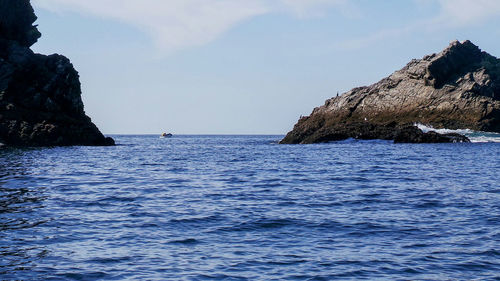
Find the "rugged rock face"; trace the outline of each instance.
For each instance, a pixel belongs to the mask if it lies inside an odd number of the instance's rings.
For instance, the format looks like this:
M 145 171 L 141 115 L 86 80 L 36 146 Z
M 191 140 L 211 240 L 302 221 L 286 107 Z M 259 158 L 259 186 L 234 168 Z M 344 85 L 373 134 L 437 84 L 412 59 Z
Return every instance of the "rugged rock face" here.
M 437 136 L 432 131 L 426 134 L 412 125 L 418 123 L 429 125 L 435 128 L 468 129 L 484 131 L 500 132 L 500 60 L 482 51 L 470 41 L 459 42 L 455 41 L 440 53 L 427 56 L 419 60 L 413 60 L 403 68 L 377 83 L 367 87 L 356 88 L 340 96 L 327 100 L 323 106 L 314 109 L 310 116 L 301 118 L 292 130 L 280 143 L 312 143 L 343 139 L 352 137 L 362 139 L 389 139 L 398 142 L 442 142 L 447 140 L 451 142 L 467 141 L 467 139 L 454 135 Z
M 29 0 L 0 0 L 0 143 L 11 146 L 55 146 L 78 145 L 113 145 L 114 141 L 110 138 L 105 138 L 98 129 L 85 114 L 83 103 L 81 99 L 81 90 L 78 73 L 67 58 L 56 54 L 48 56 L 33 53 L 29 47 L 36 42 L 41 35 L 33 24 L 37 19 Z

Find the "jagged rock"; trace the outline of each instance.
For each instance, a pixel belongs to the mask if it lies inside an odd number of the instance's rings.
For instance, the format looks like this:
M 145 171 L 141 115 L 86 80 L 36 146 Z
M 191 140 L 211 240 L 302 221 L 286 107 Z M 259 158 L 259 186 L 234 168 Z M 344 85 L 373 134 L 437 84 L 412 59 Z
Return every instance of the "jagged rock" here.
M 37 18 L 28 0 L 0 0 L 0 38 L 18 42 L 21 46 L 30 47 L 40 38 L 41 34 L 33 24 L 37 19 Z
M 403 68 L 377 83 L 367 87 L 356 88 L 340 96 L 327 100 L 323 106 L 314 109 L 310 116 L 301 118 L 292 130 L 280 143 L 312 143 L 332 139 L 342 139 L 346 137 L 385 139 L 395 139 L 403 129 L 416 123 L 426 124 L 436 128 L 461 129 L 467 128 L 472 130 L 500 132 L 500 60 L 482 51 L 469 41 L 460 42 L 456 41 L 440 53 L 427 56 L 419 60 L 413 60 Z M 413 133 L 407 136 L 401 133 L 396 141 L 413 142 L 441 142 L 447 140 L 451 142 L 466 141 L 466 139 L 450 135 L 444 139 L 430 132 L 419 137 L 415 126 Z M 360 136 L 356 137 L 360 126 L 364 128 Z
M 442 134 L 437 133 L 432 131 L 425 133 L 417 127 L 413 126 L 406 126 L 408 127 L 401 128 L 397 130 L 393 138 L 395 143 L 456 143 L 471 142 L 468 138 L 462 135 L 454 133 Z
M 71 63 L 66 57 L 56 54 L 48 56 L 33 53 L 29 48 L 41 35 L 33 24 L 36 19 L 34 12 L 29 0 L 0 0 L 0 140 L 7 145 L 14 146 L 102 145 L 113 145 L 114 141 L 110 138 L 105 138 L 98 129 L 85 114 L 81 94 L 81 87 L 78 74 Z

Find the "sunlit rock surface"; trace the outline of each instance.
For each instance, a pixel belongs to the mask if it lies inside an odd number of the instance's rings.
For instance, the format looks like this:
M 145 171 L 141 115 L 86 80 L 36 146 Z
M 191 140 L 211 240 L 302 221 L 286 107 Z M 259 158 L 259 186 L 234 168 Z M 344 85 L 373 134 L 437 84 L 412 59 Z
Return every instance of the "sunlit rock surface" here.
M 286 144 L 326 142 L 350 138 L 365 139 L 385 139 L 400 142 L 458 142 L 468 140 L 455 134 L 438 136 L 426 134 L 413 125 L 417 123 L 429 125 L 435 128 L 462 129 L 466 128 L 481 131 L 500 132 L 500 60 L 482 51 L 470 41 L 459 42 L 455 41 L 440 53 L 426 56 L 419 60 L 413 60 L 403 68 L 377 83 L 367 87 L 356 88 L 340 96 L 327 100 L 324 105 L 314 109 L 310 116 L 301 118 L 292 130 L 281 142 Z

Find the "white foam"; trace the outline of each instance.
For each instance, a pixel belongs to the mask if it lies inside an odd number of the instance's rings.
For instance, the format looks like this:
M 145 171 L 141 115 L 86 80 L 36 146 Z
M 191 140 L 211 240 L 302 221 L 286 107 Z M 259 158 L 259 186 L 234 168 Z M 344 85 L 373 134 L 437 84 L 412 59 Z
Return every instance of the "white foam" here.
M 477 131 L 469 135 L 467 135 L 471 140 L 471 142 L 500 142 L 500 133 L 488 132 L 477 132 Z
M 500 142 L 500 133 L 489 132 L 475 131 L 468 129 L 459 129 L 455 130 L 449 129 L 435 129 L 431 126 L 426 125 L 418 123 L 417 122 L 416 126 L 424 132 L 434 131 L 441 134 L 454 133 L 462 134 L 466 136 L 474 143 L 498 142 Z

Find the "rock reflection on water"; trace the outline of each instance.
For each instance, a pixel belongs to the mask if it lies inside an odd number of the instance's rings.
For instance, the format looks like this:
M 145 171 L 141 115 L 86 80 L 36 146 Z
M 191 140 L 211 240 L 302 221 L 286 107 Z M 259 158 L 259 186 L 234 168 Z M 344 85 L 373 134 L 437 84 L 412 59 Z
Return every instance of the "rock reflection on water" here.
M 31 173 L 29 176 L 29 171 L 32 163 L 37 155 L 36 151 L 13 149 L 0 150 L 0 275 L 8 278 L 9 274 L 16 272 L 16 277 L 20 271 L 32 271 L 34 262 L 46 256 L 48 252 L 41 244 L 36 234 L 36 227 L 41 225 L 50 219 L 43 213 L 44 203 L 44 187 L 37 184 L 37 178 Z

